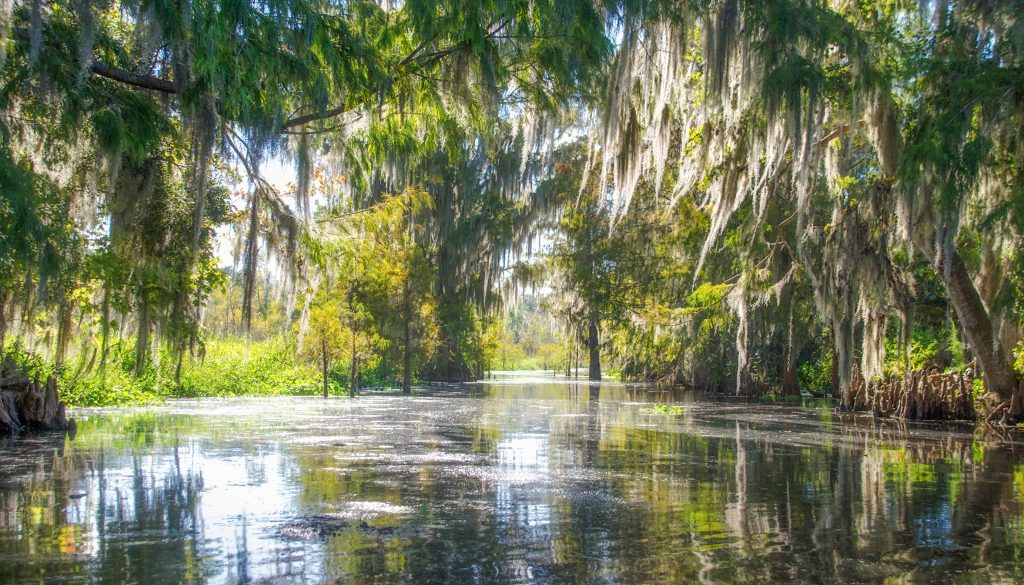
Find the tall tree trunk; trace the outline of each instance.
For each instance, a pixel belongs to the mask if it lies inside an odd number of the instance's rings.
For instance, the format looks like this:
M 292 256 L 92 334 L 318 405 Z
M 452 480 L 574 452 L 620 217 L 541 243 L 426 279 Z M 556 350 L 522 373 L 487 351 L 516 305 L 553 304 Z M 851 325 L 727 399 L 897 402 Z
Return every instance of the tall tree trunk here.
M 110 299 L 109 287 L 105 285 L 101 311 L 101 343 L 99 368 L 101 380 L 105 386 L 106 363 L 108 354 L 109 331 L 110 311 L 111 306 Z
M 403 393 L 411 393 L 411 360 L 412 356 L 411 341 L 411 296 L 408 273 L 404 285 L 403 301 L 404 307 L 402 372 L 403 376 L 402 389 Z
M 242 319 L 244 330 L 247 334 L 250 330 L 252 317 L 253 299 L 255 292 L 255 284 L 257 276 L 258 260 L 258 238 L 259 218 L 258 193 L 254 190 L 251 195 L 250 214 L 245 250 L 242 289 Z
M 782 394 L 786 396 L 796 396 L 800 394 L 799 384 L 796 373 L 795 364 L 795 360 L 793 312 L 794 297 L 791 293 L 790 298 L 788 320 L 787 343 L 785 351 L 783 369 L 783 381 Z
M 1017 387 L 1017 378 L 1007 357 L 998 346 L 990 317 L 960 255 L 955 249 L 951 249 L 947 259 L 948 265 L 940 266 L 938 271 L 972 352 L 977 359 L 985 381 L 987 391 L 1000 400 L 1005 401 L 1012 399 Z M 935 263 L 936 253 L 930 242 L 922 242 L 919 238 L 915 238 L 915 243 L 927 259 Z
M 194 174 L 191 178 L 191 190 L 194 194 L 195 200 L 195 206 L 193 214 L 193 230 L 191 246 L 192 260 L 197 256 L 202 238 L 206 209 L 207 189 L 209 174 L 209 168 L 215 144 L 218 121 L 215 104 L 213 98 L 209 97 L 204 100 L 198 125 L 194 127 L 192 138 L 192 153 Z
M 350 383 L 350 389 L 353 396 L 357 394 L 358 390 L 357 381 L 357 368 L 356 345 L 356 331 L 354 325 L 351 329 L 352 342 L 351 347 L 351 360 Z
M 95 361 L 98 352 L 96 348 L 92 347 L 93 348 L 84 348 L 80 365 L 75 373 L 74 378 L 76 379 L 84 373 L 86 374 L 92 371 L 92 367 Z
M 600 349 L 598 321 L 595 315 L 590 315 L 588 343 L 589 353 L 589 379 L 593 381 L 601 381 Z
M 34 324 L 35 302 L 35 298 L 33 281 L 31 269 L 27 269 L 23 285 L 23 300 L 21 304 L 19 334 L 25 340 L 25 344 L 28 348 L 32 348 L 35 343 L 35 334 L 36 328 Z
M 67 351 L 67 347 L 70 336 L 70 331 L 72 327 L 72 312 L 71 307 L 68 301 L 64 300 L 60 304 L 58 311 L 58 328 L 54 356 L 55 367 L 60 368 L 63 364 Z
M 95 348 L 92 336 L 83 332 L 80 336 L 79 358 L 79 362 L 74 375 L 75 380 L 84 372 L 89 372 L 86 368 L 91 366 L 96 356 Z M 80 313 L 77 325 L 78 329 L 82 332 L 82 325 L 85 318 L 84 309 Z
M 148 355 L 148 351 L 150 335 L 150 323 L 148 301 L 144 292 L 140 295 L 139 302 L 137 331 L 135 351 L 135 360 L 134 373 L 137 377 L 143 373 Z
M 833 343 L 831 349 L 831 395 L 834 399 L 840 397 L 843 391 L 840 388 L 839 361 L 838 351 L 834 342 Z
M 183 362 L 183 356 L 185 352 L 184 347 L 178 347 L 177 350 L 176 363 L 174 379 L 174 383 L 176 386 L 180 386 L 180 380 Z
M 0 287 L 0 351 L 2 351 L 5 345 L 5 339 L 7 328 L 7 309 L 9 302 L 8 290 L 4 287 Z
M 404 326 L 404 342 L 403 361 L 402 365 L 403 375 L 402 391 L 405 393 L 411 393 L 411 365 L 412 357 L 410 324 L 407 320 Z
M 960 319 L 964 332 L 970 343 L 984 375 L 987 389 L 1002 400 L 1009 400 L 1016 389 L 1016 380 L 1009 361 L 998 346 L 994 334 L 991 319 L 959 254 L 954 252 L 950 260 L 949 270 L 943 270 L 943 279 L 946 284 L 950 300 Z
M 784 360 L 783 383 L 782 394 L 786 396 L 798 396 L 800 393 L 799 385 L 794 360 L 794 352 L 791 343 L 786 350 Z
M 833 392 L 840 400 L 843 408 L 850 407 L 851 388 L 854 380 L 854 366 L 853 351 L 855 336 L 854 321 L 849 310 L 841 315 L 833 316 L 832 320 L 833 338 Z M 852 298 L 847 293 L 847 306 L 852 307 L 853 303 Z
M 326 336 L 321 339 L 322 374 L 323 392 L 323 396 L 325 399 L 329 397 L 328 362 L 328 350 Z
M 567 379 L 571 377 L 572 366 L 573 362 L 573 349 L 572 336 L 569 336 L 568 347 L 567 359 L 566 364 L 566 377 Z

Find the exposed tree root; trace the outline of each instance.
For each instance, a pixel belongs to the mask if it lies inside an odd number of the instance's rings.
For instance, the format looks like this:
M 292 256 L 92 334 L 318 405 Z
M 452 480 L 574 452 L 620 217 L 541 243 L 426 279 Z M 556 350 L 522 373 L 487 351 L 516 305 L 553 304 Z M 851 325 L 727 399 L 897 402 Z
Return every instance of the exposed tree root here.
M 1017 389 L 1013 394 L 1010 399 L 1000 403 L 990 410 L 985 417 L 985 422 L 991 424 L 996 424 L 1004 426 L 1008 426 L 1024 420 L 1024 399 L 1021 398 L 1024 393 L 1024 382 L 1020 382 Z
M 850 410 L 872 411 L 876 416 L 894 417 L 909 420 L 977 420 L 979 416 L 973 396 L 973 370 L 968 370 L 966 376 L 963 372 L 942 373 L 937 370 L 919 370 L 910 373 L 905 377 L 881 381 L 865 381 L 859 371 L 855 371 L 850 390 L 842 404 L 843 408 Z
M 56 381 L 51 375 L 43 384 L 38 378 L 32 379 L 11 362 L 6 360 L 0 367 L 0 436 L 16 434 L 23 430 L 70 430 L 74 428 L 74 420 L 67 420 L 65 405 L 59 398 Z

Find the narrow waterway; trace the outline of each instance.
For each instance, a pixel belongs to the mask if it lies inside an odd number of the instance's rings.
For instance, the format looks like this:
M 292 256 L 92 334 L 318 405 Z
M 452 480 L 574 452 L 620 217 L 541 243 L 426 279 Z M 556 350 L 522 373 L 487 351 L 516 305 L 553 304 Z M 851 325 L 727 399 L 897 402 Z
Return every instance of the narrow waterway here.
M 1016 582 L 1024 575 L 1024 448 L 1020 434 L 1000 434 L 966 426 L 908 425 L 840 415 L 827 408 L 720 402 L 617 383 L 592 384 L 551 378 L 512 377 L 464 387 L 416 391 L 413 396 L 369 393 L 356 399 L 291 398 L 184 401 L 146 409 L 78 410 L 79 430 L 74 439 L 35 436 L 0 443 L 0 583 L 129 583 L 506 582 L 641 583 L 658 582 L 961 583 Z M 652 404 L 678 404 L 679 409 L 653 409 Z

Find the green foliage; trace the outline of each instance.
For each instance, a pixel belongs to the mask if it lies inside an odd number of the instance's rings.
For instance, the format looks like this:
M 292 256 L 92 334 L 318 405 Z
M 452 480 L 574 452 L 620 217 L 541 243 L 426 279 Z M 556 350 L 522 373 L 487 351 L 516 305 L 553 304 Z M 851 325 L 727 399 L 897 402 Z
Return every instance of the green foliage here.
M 522 298 L 506 310 L 500 329 L 500 343 L 490 362 L 494 368 L 504 370 L 564 370 L 569 360 L 567 343 L 557 320 L 546 311 L 549 299 L 536 295 L 529 295 Z
M 797 373 L 801 387 L 813 392 L 824 394 L 831 394 L 833 365 L 833 356 L 829 348 L 825 347 L 818 351 L 814 359 L 804 361 L 797 365 Z
M 648 413 L 668 415 L 681 415 L 683 412 L 683 408 L 678 405 L 669 405 L 659 404 L 652 407 L 642 409 L 642 412 Z
M 1 348 L 0 355 L 0 363 L 12 363 L 19 371 L 23 372 L 31 379 L 45 380 L 55 373 L 53 367 L 37 354 L 25 350 L 19 343 L 15 342 L 5 347 Z
M 321 276 L 316 290 L 307 291 L 307 296 L 312 301 L 308 313 L 294 328 L 303 337 L 301 357 L 317 367 L 333 370 L 338 362 L 348 364 L 348 387 L 365 384 L 382 385 L 399 382 L 407 375 L 413 380 L 428 361 L 433 351 L 431 343 L 435 335 L 435 300 L 432 293 L 433 273 L 424 247 L 416 241 L 412 218 L 417 214 L 429 212 L 432 202 L 430 195 L 421 189 L 408 189 L 399 195 L 384 197 L 374 205 L 359 211 L 344 214 L 332 209 L 321 210 L 321 222 L 325 226 L 319 238 L 309 240 L 310 256 Z M 407 351 L 411 372 L 403 371 Z
M 319 378 L 316 369 L 303 366 L 295 361 L 295 339 L 287 335 L 279 335 L 264 341 L 254 342 L 240 338 L 230 338 L 208 342 L 203 360 L 192 360 L 182 373 L 180 385 L 171 391 L 172 397 L 306 395 L 316 394 L 320 391 Z
M 58 385 L 61 399 L 70 406 L 121 406 L 153 404 L 174 396 L 174 389 L 170 380 L 164 377 L 154 368 L 149 368 L 138 374 L 133 367 L 133 348 L 127 344 L 118 343 L 111 350 L 110 363 L 104 372 L 99 371 L 83 376 L 77 376 L 66 370 L 59 380 Z
M 951 321 L 949 325 L 948 334 L 948 341 L 950 355 L 952 359 L 952 368 L 961 369 L 966 366 L 966 360 L 964 347 L 957 332 L 955 323 Z
M 1014 363 L 1014 367 L 1019 374 L 1024 375 L 1024 340 L 1022 340 L 1017 346 L 1014 350 L 1015 359 Z
M 318 367 L 328 372 L 342 356 L 342 320 L 341 305 L 339 300 L 322 292 L 313 303 L 308 316 L 308 327 L 298 356 L 314 367 Z M 301 328 L 301 324 L 297 324 L 296 329 Z
M 174 381 L 175 361 L 171 351 L 162 351 L 156 365 L 148 367 L 140 374 L 135 374 L 134 349 L 131 343 L 118 343 L 113 346 L 106 370 L 83 375 L 72 368 L 63 369 L 58 382 L 62 399 L 71 406 L 97 406 L 146 404 L 174 398 L 293 395 L 317 394 L 320 390 L 318 373 L 315 368 L 308 368 L 296 363 L 294 339 L 281 335 L 258 343 L 236 337 L 207 342 L 203 359 L 189 359 L 183 364 L 179 383 Z
M 370 345 L 363 365 L 396 362 L 397 337 L 405 354 L 415 345 L 414 369 L 423 372 L 436 360 L 437 306 L 454 319 L 444 327 L 448 359 L 471 361 L 478 374 L 492 343 L 485 339 L 487 315 L 495 305 L 492 279 L 502 254 L 523 239 L 522 215 L 509 206 L 509 187 L 525 151 L 535 148 L 522 136 L 506 141 L 508 107 L 550 113 L 598 93 L 612 43 L 604 34 L 605 16 L 588 2 L 570 7 L 550 2 L 398 2 L 394 7 L 365 1 L 338 5 L 309 0 L 17 4 L 0 55 L 0 334 L 9 326 L 46 317 L 47 336 L 17 328 L 14 334 L 41 348 L 55 346 L 55 363 L 65 359 L 73 329 L 90 352 L 88 341 L 99 336 L 100 357 L 86 362 L 105 364 L 113 339 L 126 331 L 136 337 L 135 374 L 141 375 L 159 356 L 151 354 L 155 337 L 174 354 L 172 362 L 203 344 L 199 315 L 212 296 L 225 301 L 227 318 L 214 324 L 219 334 L 251 330 L 261 259 L 277 260 L 293 282 L 304 278 L 308 263 L 325 264 L 317 255 L 318 234 L 308 234 L 309 189 L 328 186 L 311 180 L 318 153 L 331 149 L 346 153 L 347 176 L 329 185 L 326 216 L 378 207 L 409 213 L 409 222 L 363 223 L 362 231 L 380 236 L 372 248 L 347 255 L 360 268 L 351 313 L 359 304 Z M 226 277 L 215 268 L 211 234 L 228 222 L 244 233 L 243 267 Z M 294 154 L 299 182 L 294 209 L 259 173 L 268 157 Z M 447 199 L 431 210 L 417 204 L 390 205 L 385 193 L 442 193 Z M 248 184 L 243 209 L 231 209 L 226 186 Z M 264 324 L 274 303 L 258 300 Z M 350 131 L 353 117 L 368 121 L 363 131 Z M 544 167 L 530 163 L 523 183 Z M 445 365 L 445 370 L 471 368 L 466 362 Z M 469 312 L 453 307 L 457 298 L 468 304 Z M 72 299 L 84 316 L 73 319 Z M 238 281 L 241 290 L 219 290 Z M 241 296 L 240 308 L 232 306 L 233 295 Z
M 500 323 L 485 316 L 481 316 L 479 310 L 471 304 L 456 298 L 443 299 L 438 311 L 438 319 L 441 324 L 440 334 L 441 338 L 440 344 L 427 368 L 425 376 L 427 380 L 452 381 L 463 381 L 482 378 L 491 365 L 500 343 Z
M 986 394 L 986 386 L 984 380 L 981 378 L 974 378 L 972 382 L 972 392 L 975 399 L 982 399 Z
M 705 339 L 717 331 L 727 328 L 731 320 L 731 316 L 725 307 L 725 300 L 732 286 L 726 283 L 715 284 L 709 283 L 701 283 L 690 295 L 687 300 L 687 306 L 682 310 L 682 314 L 688 316 L 696 316 L 700 318 L 699 330 L 701 337 Z
M 1002 350 L 1019 343 L 1024 266 L 1021 253 L 1021 41 L 1018 3 L 794 2 L 673 2 L 433 1 L 324 3 L 317 0 L 114 2 L 56 1 L 15 5 L 0 57 L 0 341 L 9 335 L 50 360 L 84 404 L 185 393 L 238 393 L 241 382 L 188 382 L 219 337 L 243 334 L 270 344 L 282 330 L 295 329 L 299 360 L 338 376 L 347 361 L 352 385 L 363 371 L 371 382 L 479 378 L 498 356 L 517 364 L 563 364 L 597 332 L 598 350 L 630 378 L 769 389 L 797 378 L 809 388 L 824 389 L 826 369 L 848 379 L 858 358 L 871 375 L 896 375 L 907 367 L 963 367 L 968 353 L 1004 379 L 992 390 L 1003 395 L 1017 386 Z M 500 330 L 501 290 L 539 284 L 546 268 L 552 276 L 548 334 L 513 340 Z M 260 172 L 278 156 L 296 164 L 296 186 L 278 190 Z M 233 230 L 237 236 L 233 267 L 220 270 L 213 234 Z M 586 128 L 597 111 L 600 150 L 563 140 Z M 262 366 L 244 364 L 255 393 L 292 384 L 254 374 Z M 542 262 L 518 262 L 539 236 L 549 247 Z M 337 162 L 334 177 L 317 165 L 320 156 Z
M 938 367 L 942 341 L 916 329 L 906 347 L 898 339 L 890 337 L 887 342 L 887 358 L 883 372 L 886 377 L 898 377 L 909 371 Z

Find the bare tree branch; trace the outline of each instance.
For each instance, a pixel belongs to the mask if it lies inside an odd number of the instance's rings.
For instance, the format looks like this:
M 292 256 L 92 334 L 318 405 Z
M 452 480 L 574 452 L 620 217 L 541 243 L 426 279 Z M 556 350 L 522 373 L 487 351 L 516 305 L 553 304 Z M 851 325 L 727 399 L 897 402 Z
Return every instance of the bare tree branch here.
M 93 74 L 125 84 L 144 89 L 156 91 L 169 94 L 177 94 L 178 90 L 173 81 L 158 77 L 149 75 L 140 75 L 131 73 L 105 64 L 99 61 L 93 61 L 90 69 Z

